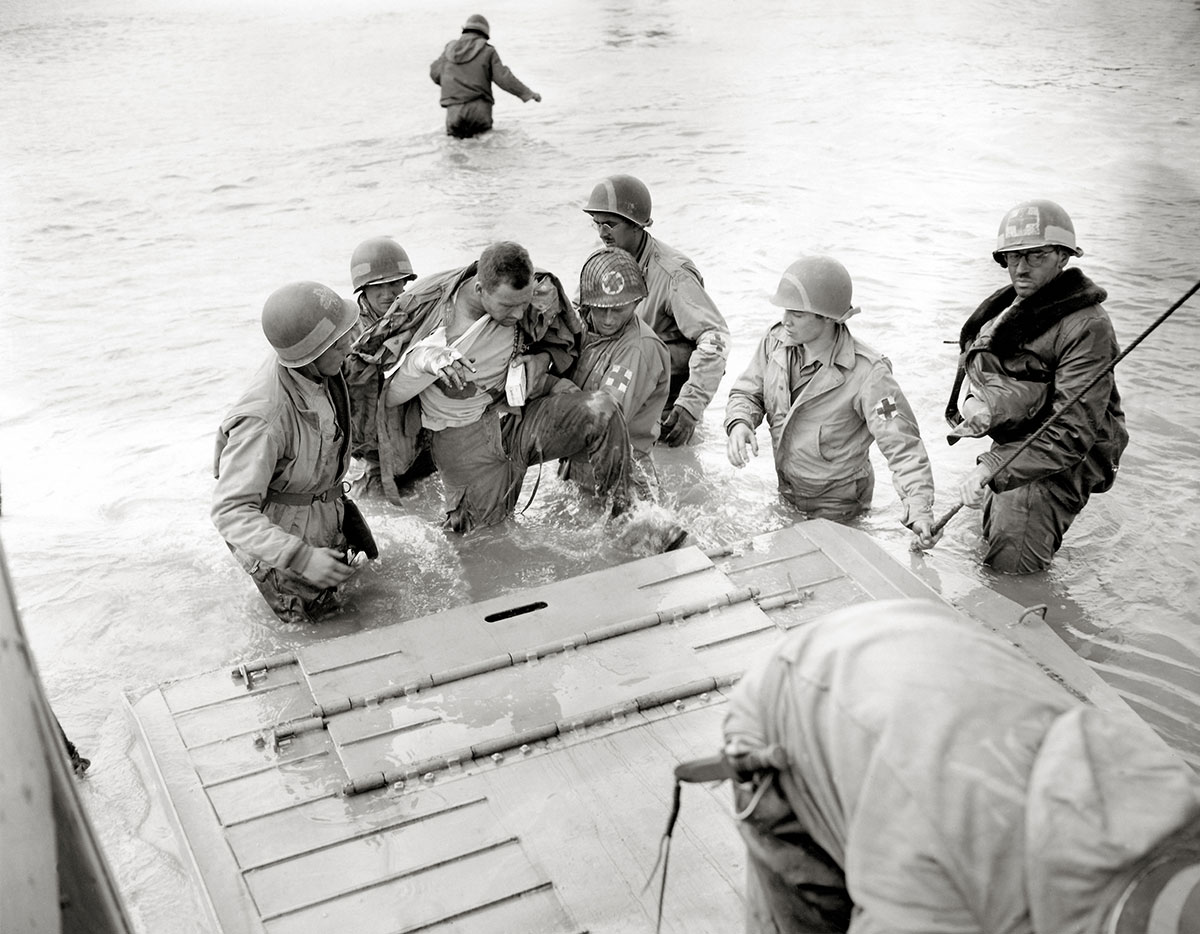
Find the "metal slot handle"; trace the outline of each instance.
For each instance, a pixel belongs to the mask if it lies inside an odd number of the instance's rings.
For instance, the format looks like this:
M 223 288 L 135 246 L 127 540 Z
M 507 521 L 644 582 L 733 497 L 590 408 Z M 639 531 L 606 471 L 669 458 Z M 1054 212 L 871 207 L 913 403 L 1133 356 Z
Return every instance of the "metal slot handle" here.
M 544 609 L 549 605 L 542 601 L 533 603 L 516 607 L 495 613 L 486 615 L 484 618 L 486 622 L 496 622 Z

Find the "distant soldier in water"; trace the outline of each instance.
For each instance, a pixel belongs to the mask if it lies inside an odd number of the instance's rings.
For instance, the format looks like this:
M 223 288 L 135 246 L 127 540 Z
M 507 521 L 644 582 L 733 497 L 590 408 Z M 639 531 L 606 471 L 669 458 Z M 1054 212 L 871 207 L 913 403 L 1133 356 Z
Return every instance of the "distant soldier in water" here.
M 1100 379 L 1002 471 L 996 469 L 1050 418 L 1114 362 L 1119 350 L 1110 318 L 1101 304 L 1108 294 L 1077 269 L 1065 269 L 1070 257 L 1082 256 L 1069 215 L 1057 203 L 1034 199 L 1014 207 L 1002 218 L 993 259 L 1007 270 L 1012 283 L 986 298 L 962 327 L 960 368 L 946 413 L 952 427 L 950 441 L 987 434 L 994 443 L 959 487 L 962 504 L 983 509 L 982 526 L 988 548 L 983 562 L 1004 573 L 1027 573 L 1048 568 L 1068 529 L 1091 495 L 1111 488 L 1128 438 L 1118 390 L 1112 372 Z M 964 381 L 968 390 L 959 402 Z
M 337 605 L 337 590 L 354 572 L 356 551 L 375 558 L 375 545 L 355 505 L 343 496 L 342 482 L 350 460 L 350 403 L 342 371 L 359 317 L 357 308 L 326 286 L 313 282 L 296 282 L 276 290 L 267 299 L 262 312 L 262 329 L 275 351 L 222 422 L 216 439 L 215 466 L 216 483 L 211 510 L 213 522 L 277 616 L 286 622 L 310 622 Z
M 405 249 L 391 237 L 374 237 L 359 243 L 351 257 L 352 286 L 357 295 L 361 326 L 355 329 L 355 342 L 344 368 L 351 399 L 353 476 L 356 480 L 355 490 L 364 492 L 381 487 L 390 501 L 397 502 L 401 487 L 434 471 L 427 435 L 415 423 L 406 430 L 401 409 L 389 409 L 379 405 L 384 367 L 394 360 L 403 341 L 404 327 L 396 327 L 385 316 L 416 275 Z
M 860 310 L 852 305 L 852 281 L 842 264 L 829 257 L 811 255 L 788 266 L 770 302 L 784 309 L 782 320 L 771 327 L 761 341 L 748 367 L 731 388 L 725 415 L 728 460 L 736 467 L 744 467 L 759 448 L 754 432 L 764 418 L 769 424 L 780 494 L 807 515 L 838 520 L 849 519 L 869 509 L 873 497 L 874 475 L 868 452 L 874 440 L 888 462 L 902 507 L 902 523 L 913 531 L 920 547 L 932 546 L 934 484 L 930 464 L 913 411 L 892 374 L 890 361 L 852 336 L 845 322 Z
M 475 13 L 466 20 L 460 37 L 448 43 L 440 56 L 430 65 L 430 78 L 441 87 L 440 104 L 446 111 L 446 134 L 461 138 L 469 138 L 492 128 L 493 84 L 526 102 L 530 100 L 541 102 L 541 95 L 527 87 L 501 62 L 498 52 L 489 42 L 490 28 L 486 17 Z
M 707 292 L 698 269 L 688 257 L 652 236 L 646 229 L 652 224 L 650 192 L 644 183 L 634 176 L 621 174 L 607 177 L 595 186 L 583 211 L 589 214 L 603 244 L 628 251 L 641 267 L 649 293 L 637 305 L 637 314 L 648 323 L 666 344 L 671 357 L 671 381 L 662 416 L 661 440 L 673 448 L 690 442 L 698 422 L 715 393 L 723 375 L 729 351 L 729 330 L 725 319 Z

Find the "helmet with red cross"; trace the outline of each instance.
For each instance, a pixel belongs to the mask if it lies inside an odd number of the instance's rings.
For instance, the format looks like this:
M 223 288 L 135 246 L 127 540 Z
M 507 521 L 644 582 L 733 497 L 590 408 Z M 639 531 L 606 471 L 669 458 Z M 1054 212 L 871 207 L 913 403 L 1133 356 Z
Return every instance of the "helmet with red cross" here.
M 597 250 L 590 255 L 582 267 L 580 277 L 580 304 L 592 308 L 620 307 L 637 302 L 646 297 L 648 290 L 641 270 L 633 256 L 620 248 L 610 247 Z
M 1022 252 L 1045 246 L 1059 247 L 1078 257 L 1083 255 L 1083 250 L 1077 246 L 1074 226 L 1066 211 L 1057 203 L 1047 200 L 1031 200 L 1020 203 L 1005 213 L 1000 223 L 993 259 L 1002 266 L 1008 265 L 1003 255 L 1008 252 Z

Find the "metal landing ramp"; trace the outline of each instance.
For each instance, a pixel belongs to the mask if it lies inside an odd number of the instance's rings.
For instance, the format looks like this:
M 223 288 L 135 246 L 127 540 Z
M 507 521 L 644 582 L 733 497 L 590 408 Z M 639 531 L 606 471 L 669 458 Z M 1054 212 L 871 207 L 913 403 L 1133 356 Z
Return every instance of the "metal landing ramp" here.
M 756 538 L 738 551 L 713 559 L 692 547 L 525 591 L 162 685 L 130 705 L 214 922 L 225 934 L 350 934 L 653 931 L 656 893 L 642 893 L 669 807 L 674 763 L 717 750 L 726 688 L 786 630 L 847 604 L 899 597 L 941 598 L 860 532 L 817 519 Z M 676 831 L 663 929 L 689 933 L 740 929 L 743 851 L 730 817 L 726 790 L 692 786 Z M 1069 692 L 1109 708 L 1123 703 L 1041 620 L 977 585 L 953 600 L 975 622 L 1003 633 Z

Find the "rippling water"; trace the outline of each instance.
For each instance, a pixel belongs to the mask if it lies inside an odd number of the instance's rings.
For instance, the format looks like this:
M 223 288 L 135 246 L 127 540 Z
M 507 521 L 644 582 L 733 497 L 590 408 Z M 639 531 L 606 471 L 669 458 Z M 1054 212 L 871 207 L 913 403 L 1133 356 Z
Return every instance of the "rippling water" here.
M 980 298 L 1006 280 L 988 254 L 1000 214 L 1025 197 L 1051 197 L 1069 208 L 1087 254 L 1080 265 L 1106 289 L 1119 340 L 1127 344 L 1200 276 L 1200 4 L 1187 0 L 1093 1 L 1047 7 L 1032 0 L 813 4 L 776 0 L 665 2 L 491 2 L 486 8 L 502 58 L 545 102 L 497 101 L 497 130 L 479 141 L 448 140 L 426 68 L 469 11 L 434 3 L 153 0 L 8 0 L 0 10 L 0 310 L 3 537 L 25 621 L 60 719 L 96 764 L 83 789 L 140 931 L 202 931 L 177 898 L 183 872 L 149 794 L 120 697 L 168 679 L 305 642 L 314 634 L 276 624 L 207 521 L 212 433 L 265 350 L 257 318 L 264 296 L 285 281 L 312 277 L 349 294 L 348 254 L 367 235 L 396 235 L 422 274 L 465 264 L 491 239 L 516 238 L 569 284 L 596 240 L 580 207 L 597 178 L 621 170 L 643 177 L 655 195 L 655 233 L 694 258 L 735 333 L 729 373 L 694 447 L 658 459 L 674 504 L 702 545 L 735 541 L 791 521 L 776 499 L 769 455 L 738 473 L 727 464 L 719 422 L 728 385 L 777 311 L 765 301 L 783 267 L 800 251 L 837 254 L 855 277 L 858 335 L 888 354 L 925 430 L 945 509 L 980 445 L 944 445 L 940 417 L 953 368 L 956 329 Z M 978 518 L 960 515 L 928 559 L 911 558 L 882 460 L 874 512 L 860 523 L 902 561 L 979 577 L 1023 603 L 1049 603 L 1051 623 L 1187 758 L 1198 766 L 1200 457 L 1200 303 L 1193 299 L 1119 368 L 1132 441 L 1114 491 L 1092 500 L 1048 574 L 1003 581 L 978 568 Z M 430 480 L 403 512 L 368 501 L 386 562 L 356 579 L 353 609 L 321 630 L 323 635 L 371 627 L 620 561 L 588 505 L 546 476 L 533 506 L 511 527 L 451 541 L 439 531 L 438 484 Z

